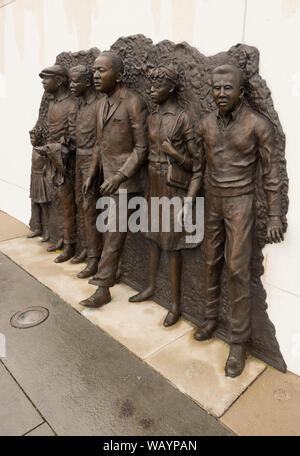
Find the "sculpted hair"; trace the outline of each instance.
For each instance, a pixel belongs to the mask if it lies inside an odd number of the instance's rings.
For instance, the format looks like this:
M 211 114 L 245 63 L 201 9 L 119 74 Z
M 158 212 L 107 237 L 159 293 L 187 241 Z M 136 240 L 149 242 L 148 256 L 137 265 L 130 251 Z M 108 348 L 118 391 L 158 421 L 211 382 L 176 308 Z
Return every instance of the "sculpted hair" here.
M 240 68 L 234 65 L 226 64 L 224 65 L 219 66 L 215 68 L 214 68 L 211 74 L 211 81 L 214 74 L 232 74 L 236 75 L 239 79 L 240 85 L 242 89 L 244 86 L 244 77 L 243 73 Z
M 61 65 L 57 65 L 57 67 L 61 67 L 63 72 L 66 74 L 58 74 L 54 75 L 55 77 L 56 78 L 57 78 L 61 81 L 63 86 L 66 88 L 68 88 L 69 84 L 69 79 L 68 72 L 65 66 Z
M 179 82 L 178 72 L 176 70 L 175 66 L 172 64 L 168 64 L 164 65 L 160 65 L 149 72 L 149 79 L 153 81 L 157 80 L 162 82 L 164 81 L 168 81 L 172 83 L 177 87 Z
M 112 69 L 116 72 L 123 74 L 124 70 L 124 64 L 122 58 L 118 55 L 112 52 L 108 51 L 104 51 L 98 55 L 98 57 L 105 56 L 109 58 L 111 63 Z
M 84 79 L 92 84 L 93 80 L 93 75 L 92 71 L 88 66 L 80 64 L 69 69 L 69 76 L 71 73 L 75 73 L 75 72 L 80 74 L 81 79 Z
M 63 86 L 63 87 L 68 88 L 69 84 L 69 80 L 67 76 L 57 75 L 52 75 L 56 78 L 61 81 L 61 82 Z

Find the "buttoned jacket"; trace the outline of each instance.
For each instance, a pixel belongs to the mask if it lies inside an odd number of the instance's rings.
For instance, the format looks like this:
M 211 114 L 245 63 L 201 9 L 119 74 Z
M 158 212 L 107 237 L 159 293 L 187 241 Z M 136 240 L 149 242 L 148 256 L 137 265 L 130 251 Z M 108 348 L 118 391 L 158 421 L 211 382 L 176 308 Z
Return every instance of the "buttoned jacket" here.
M 93 157 L 89 173 L 91 176 L 95 175 L 97 167 L 103 168 L 104 181 L 119 172 L 127 179 L 121 184 L 120 189 L 125 189 L 129 192 L 137 192 L 141 190 L 140 177 L 138 171 L 147 159 L 147 117 L 148 111 L 145 103 L 139 95 L 126 88 L 121 85 L 110 104 L 106 95 L 101 98 L 98 105 L 97 126 L 97 142 L 93 153 Z

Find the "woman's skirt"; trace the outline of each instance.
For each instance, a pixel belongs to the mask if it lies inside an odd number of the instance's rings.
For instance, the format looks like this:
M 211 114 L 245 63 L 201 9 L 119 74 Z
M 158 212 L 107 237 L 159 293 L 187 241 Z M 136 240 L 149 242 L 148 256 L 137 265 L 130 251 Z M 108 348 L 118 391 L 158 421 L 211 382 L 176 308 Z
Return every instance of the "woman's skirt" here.
M 34 203 L 38 203 L 41 204 L 50 202 L 50 194 L 46 180 L 46 179 L 43 174 L 43 171 L 32 171 L 31 177 L 30 190 L 30 197 Z
M 157 243 L 163 250 L 170 251 L 174 251 L 183 249 L 196 247 L 199 243 L 193 243 L 187 242 L 187 234 L 182 223 L 182 219 L 181 212 L 183 208 L 184 197 L 186 196 L 186 191 L 182 189 L 167 185 L 167 181 L 168 163 L 162 163 L 150 162 L 148 166 L 148 175 L 147 190 L 146 194 L 148 206 L 148 230 L 145 234 L 145 237 Z M 158 198 L 166 197 L 165 202 L 158 206 Z M 170 200 L 175 197 L 174 204 L 169 204 Z

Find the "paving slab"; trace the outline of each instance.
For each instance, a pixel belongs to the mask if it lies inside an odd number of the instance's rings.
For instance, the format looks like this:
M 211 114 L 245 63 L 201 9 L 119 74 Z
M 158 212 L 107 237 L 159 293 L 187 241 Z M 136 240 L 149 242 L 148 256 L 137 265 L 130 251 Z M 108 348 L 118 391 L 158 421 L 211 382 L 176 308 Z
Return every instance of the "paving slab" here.
M 95 291 L 95 287 L 88 284 L 86 280 L 80 280 L 75 276 L 83 265 L 73 265 L 69 262 L 56 265 L 53 260 L 57 254 L 47 254 L 43 245 L 36 239 L 30 239 L 21 238 L 0 243 L 0 249 L 22 267 L 78 310 L 88 319 L 153 367 L 182 391 L 198 403 L 211 414 L 217 417 L 221 416 L 225 411 L 263 370 L 266 366 L 259 361 L 252 358 L 248 361 L 246 371 L 237 379 L 229 379 L 224 376 L 224 367 L 228 353 L 228 346 L 220 341 L 215 340 L 211 343 L 200 344 L 193 340 L 194 325 L 182 319 L 175 325 L 169 328 L 163 326 L 166 310 L 152 301 L 141 303 L 129 303 L 127 299 L 135 293 L 133 289 L 123 284 L 117 284 L 111 289 L 112 301 L 99 309 L 85 309 L 78 304 L 79 300 L 88 297 Z
M 15 238 L 22 236 L 28 235 L 30 232 L 29 227 L 24 224 L 11 216 L 1 211 L 0 212 L 0 241 L 2 241 Z
M 163 323 L 167 311 L 152 301 L 141 303 L 129 303 L 128 298 L 137 292 L 124 284 L 118 284 L 111 288 L 112 302 L 100 309 L 86 309 L 79 305 L 80 301 L 88 297 L 95 292 L 96 287 L 88 284 L 88 279 L 77 279 L 77 273 L 84 268 L 84 264 L 73 265 L 70 261 L 58 264 L 54 263 L 57 252 L 48 253 L 44 244 L 40 242 L 38 238 L 31 239 L 19 238 L 0 243 L 0 250 L 42 283 L 52 290 L 65 301 L 72 305 L 76 309 L 82 312 L 85 317 L 101 328 L 138 356 L 144 358 L 186 333 L 193 330 L 194 326 L 189 322 L 182 320 L 170 328 L 164 328 Z
M 48 244 L 40 242 L 39 238 L 28 239 L 23 237 L 0 243 L 0 250 L 4 253 L 38 280 L 52 290 L 73 307 L 78 310 L 84 309 L 79 304 L 80 300 L 84 299 L 94 293 L 95 289 L 94 285 L 89 285 L 87 279 L 78 279 L 77 274 L 86 266 L 85 263 L 73 265 L 70 261 L 58 264 L 53 261 L 60 253 L 46 251 Z
M 43 422 L 43 420 L 31 403 L 7 370 L 0 361 L 0 386 L 1 384 L 0 393 L 0 436 L 20 436 L 39 424 Z
M 144 359 L 161 348 L 176 340 L 183 335 L 196 329 L 190 322 L 182 319 L 175 325 L 169 328 L 165 328 L 162 323 L 168 311 L 152 301 L 148 301 L 140 303 L 132 303 L 128 302 L 129 297 L 136 293 L 132 288 L 123 284 L 118 284 L 111 289 L 112 301 L 108 304 L 99 309 L 87 309 L 82 312 L 83 315 L 95 324 L 103 329 L 127 348 L 141 358 Z
M 192 401 L 171 385 L 160 375 L 73 309 L 52 292 L 3 255 L 1 253 L 0 258 L 1 311 L 0 318 L 0 332 L 6 336 L 7 355 L 4 362 L 45 419 L 58 435 L 102 435 L 106 436 L 123 435 L 176 435 L 180 436 L 197 435 L 233 435 Z M 29 305 L 43 305 L 49 309 L 50 315 L 44 323 L 31 329 L 16 329 L 10 326 L 10 318 L 16 312 Z
M 185 394 L 192 398 L 207 411 L 216 417 L 220 417 L 265 368 L 265 364 L 252 357 L 247 358 L 246 366 L 242 374 L 236 378 L 225 377 L 224 368 L 229 352 L 229 346 L 223 342 L 215 338 L 208 341 L 200 342 L 195 340 L 192 333 L 189 333 L 155 353 L 147 359 L 147 363 L 167 378 Z
M 31 437 L 37 436 L 39 437 L 50 436 L 55 436 L 55 434 L 47 423 L 43 423 L 43 424 L 34 429 L 30 432 L 25 435 Z
M 298 376 L 289 372 L 285 375 L 269 367 L 259 378 L 222 417 L 221 421 L 239 435 L 248 436 L 300 436 L 300 380 Z

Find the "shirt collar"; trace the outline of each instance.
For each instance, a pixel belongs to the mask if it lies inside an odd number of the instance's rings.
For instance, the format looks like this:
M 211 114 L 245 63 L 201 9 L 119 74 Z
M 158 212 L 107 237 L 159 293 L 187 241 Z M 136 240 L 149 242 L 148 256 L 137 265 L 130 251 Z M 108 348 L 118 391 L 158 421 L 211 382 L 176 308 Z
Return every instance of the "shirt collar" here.
M 84 100 L 84 99 L 81 98 L 80 102 L 80 106 L 89 105 L 94 101 L 95 101 L 96 97 L 96 94 L 93 92 L 89 94 L 88 98 Z
M 241 110 L 243 105 L 243 104 L 242 100 L 234 109 L 231 113 L 231 117 L 233 121 L 235 121 Z
M 70 94 L 68 93 L 66 93 L 64 94 L 59 97 L 57 97 L 53 96 L 54 103 L 55 102 L 60 102 L 70 97 Z
M 106 98 L 108 101 L 110 106 L 114 105 L 115 103 L 121 96 L 122 91 L 122 87 L 120 85 L 115 92 L 109 98 L 106 94 Z
M 174 105 L 169 105 L 163 113 L 159 111 L 159 106 L 157 105 L 155 109 L 155 110 L 156 113 L 160 113 L 161 115 L 170 114 L 174 116 L 177 115 L 178 111 L 178 107 Z
M 224 122 L 224 120 L 220 114 L 218 110 L 217 112 L 217 116 L 218 120 L 222 121 L 222 122 L 227 124 L 227 125 L 232 122 L 236 120 L 243 106 L 244 105 L 242 101 L 231 111 L 227 122 Z

